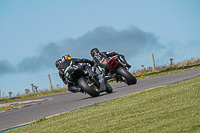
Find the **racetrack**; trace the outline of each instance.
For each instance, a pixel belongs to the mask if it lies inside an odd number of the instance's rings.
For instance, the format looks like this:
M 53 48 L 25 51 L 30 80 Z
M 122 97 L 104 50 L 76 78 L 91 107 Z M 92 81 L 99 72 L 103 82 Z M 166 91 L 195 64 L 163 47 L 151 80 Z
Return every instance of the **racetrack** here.
M 26 107 L 14 110 L 1 113 L 0 114 L 0 131 L 2 131 L 16 126 L 22 124 L 36 120 L 42 118 L 69 111 L 87 106 L 91 105 L 95 103 L 101 102 L 113 99 L 130 94 L 146 90 L 152 88 L 160 86 L 174 83 L 192 78 L 196 77 L 200 74 L 200 69 L 196 69 L 198 70 L 195 70 L 179 73 L 161 76 L 145 79 L 138 80 L 138 84 L 129 86 L 123 83 L 115 84 L 112 85 L 114 91 L 115 92 L 110 94 L 104 93 L 103 93 L 98 97 L 93 98 L 86 94 L 80 93 L 73 93 L 69 92 L 47 96 L 31 99 L 32 102 L 26 103 Z M 25 103 L 24 101 L 22 104 Z

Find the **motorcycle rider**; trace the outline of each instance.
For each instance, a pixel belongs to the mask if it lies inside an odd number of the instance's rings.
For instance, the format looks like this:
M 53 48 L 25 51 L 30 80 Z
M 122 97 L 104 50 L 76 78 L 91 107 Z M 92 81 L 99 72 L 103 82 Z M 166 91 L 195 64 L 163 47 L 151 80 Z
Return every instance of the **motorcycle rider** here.
M 126 61 L 124 56 L 115 52 L 101 52 L 97 49 L 99 48 L 93 48 L 90 53 L 91 53 L 91 55 L 93 59 L 94 63 L 101 67 L 103 70 L 103 74 L 107 80 L 108 79 L 112 77 L 108 76 L 108 74 L 109 70 L 107 69 L 105 68 L 107 68 L 107 64 L 108 60 L 115 57 L 119 59 L 123 64 L 124 62 L 124 67 L 127 67 L 129 69 L 131 68 L 131 64 L 130 66 Z
M 90 60 L 86 59 L 70 58 L 72 57 L 68 54 L 63 56 L 62 55 L 62 59 L 58 59 L 55 63 L 56 66 L 59 71 L 59 75 L 62 80 L 67 86 L 68 83 L 68 90 L 74 93 L 77 92 L 83 92 L 82 89 L 72 85 L 74 84 L 68 80 L 65 75 L 65 72 L 74 66 L 85 67 L 88 65 L 84 65 L 82 66 L 78 63 L 89 63 L 92 67 L 94 64 L 94 62 Z

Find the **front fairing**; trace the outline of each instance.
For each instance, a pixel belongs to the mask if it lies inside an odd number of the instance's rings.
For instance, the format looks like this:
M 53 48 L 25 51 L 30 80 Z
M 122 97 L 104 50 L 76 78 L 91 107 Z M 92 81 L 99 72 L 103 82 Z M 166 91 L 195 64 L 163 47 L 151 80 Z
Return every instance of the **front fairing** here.
M 73 67 L 72 67 L 65 71 L 65 75 L 68 80 L 72 82 L 73 82 L 77 81 L 80 77 L 84 75 L 84 71 L 83 73 L 84 70 L 80 67 L 75 67 L 77 66 Z

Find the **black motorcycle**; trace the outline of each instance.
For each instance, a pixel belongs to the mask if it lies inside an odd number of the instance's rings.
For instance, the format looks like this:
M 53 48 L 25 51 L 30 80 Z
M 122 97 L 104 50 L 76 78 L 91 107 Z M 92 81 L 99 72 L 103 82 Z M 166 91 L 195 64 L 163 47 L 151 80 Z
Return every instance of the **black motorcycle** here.
M 105 83 L 105 81 L 102 75 L 95 73 L 97 72 L 92 71 L 92 67 L 86 64 L 84 65 L 80 65 L 74 66 L 65 72 L 66 78 L 69 80 L 67 81 L 73 83 L 74 86 L 79 87 L 83 90 L 82 91 L 88 94 L 93 97 L 95 97 L 99 96 L 101 92 L 103 92 L 112 93 L 113 91 L 112 87 L 107 83 Z

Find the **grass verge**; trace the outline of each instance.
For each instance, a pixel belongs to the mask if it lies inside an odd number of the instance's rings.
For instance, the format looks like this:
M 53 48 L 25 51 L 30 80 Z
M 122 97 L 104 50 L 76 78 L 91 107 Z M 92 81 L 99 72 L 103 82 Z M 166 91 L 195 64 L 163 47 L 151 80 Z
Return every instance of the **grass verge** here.
M 165 75 L 170 74 L 182 72 L 187 71 L 198 69 L 200 69 L 200 66 L 199 65 L 197 66 L 186 68 L 175 68 L 177 67 L 168 68 L 164 70 L 156 70 L 152 72 L 150 71 L 146 71 L 142 70 L 144 71 L 139 71 L 136 73 L 133 72 L 133 74 L 137 79 L 141 79 L 153 77 Z
M 0 99 L 0 103 L 4 103 L 16 101 L 27 99 L 38 97 L 49 95 L 60 93 L 66 92 L 69 90 L 66 88 L 59 88 L 61 89 L 57 89 L 46 91 L 41 92 L 37 93 L 34 93 L 22 95 L 16 97 L 8 98 Z
M 41 119 L 33 123 L 28 126 L 8 131 L 8 133 L 13 132 L 21 132 L 25 133 L 32 132 L 54 133 L 67 132 L 73 133 L 86 132 L 103 132 L 101 133 L 110 132 L 114 133 L 118 132 L 129 133 L 127 132 L 134 133 L 132 132 L 140 133 L 157 132 L 161 133 L 168 132 L 199 132 L 200 130 L 200 76 L 193 79 L 166 86 L 161 87 L 120 98 L 103 103 L 99 103 L 89 107 L 77 110 L 67 114 L 63 114 L 59 116 L 55 117 L 51 119 Z

